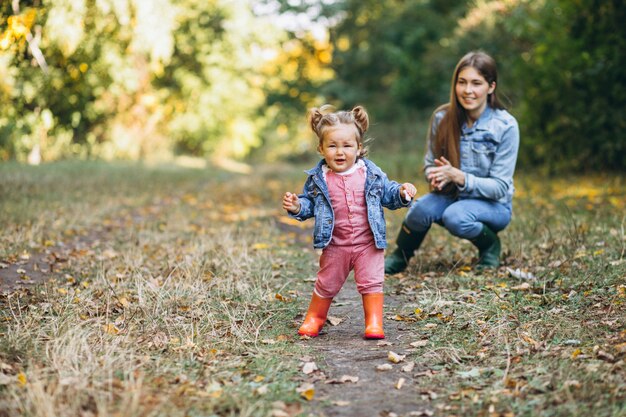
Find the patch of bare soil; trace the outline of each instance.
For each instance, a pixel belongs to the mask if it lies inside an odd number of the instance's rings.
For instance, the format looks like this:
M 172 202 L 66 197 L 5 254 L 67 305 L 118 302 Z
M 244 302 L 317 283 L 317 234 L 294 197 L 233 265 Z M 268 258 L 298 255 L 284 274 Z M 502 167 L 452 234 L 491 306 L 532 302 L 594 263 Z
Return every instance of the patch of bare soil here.
M 308 382 L 315 386 L 315 396 L 309 404 L 310 411 L 319 416 L 434 416 L 435 411 L 423 395 L 428 395 L 426 386 L 420 383 L 420 370 L 408 357 L 410 352 L 416 350 L 409 344 L 415 341 L 415 335 L 411 334 L 405 323 L 389 319 L 395 315 L 394 308 L 398 301 L 395 297 L 386 296 L 384 315 L 385 340 L 367 340 L 363 338 L 364 322 L 361 297 L 350 277 L 344 287 L 331 306 L 329 317 L 342 319 L 335 327 L 328 322 L 318 338 L 300 341 L 300 343 L 310 348 L 312 360 L 314 359 L 319 370 L 309 374 Z M 390 358 L 390 351 L 395 359 L 400 361 L 396 364 Z

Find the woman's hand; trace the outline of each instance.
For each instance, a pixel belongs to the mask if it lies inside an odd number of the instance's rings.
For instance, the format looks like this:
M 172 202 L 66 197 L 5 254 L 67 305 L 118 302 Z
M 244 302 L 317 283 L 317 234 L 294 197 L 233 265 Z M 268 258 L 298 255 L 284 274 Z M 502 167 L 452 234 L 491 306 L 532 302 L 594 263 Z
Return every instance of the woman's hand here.
M 298 196 L 294 193 L 286 192 L 283 198 L 282 204 L 282 208 L 294 214 L 299 213 L 301 206 Z
M 400 195 L 407 201 L 411 201 L 416 194 L 417 190 L 415 186 L 413 184 L 409 183 L 403 183 L 400 188 Z
M 453 167 L 449 161 L 443 156 L 434 160 L 437 167 L 431 168 L 427 178 L 430 182 L 431 187 L 441 190 L 449 183 L 453 183 L 462 188 L 465 184 L 465 174 L 457 168 Z

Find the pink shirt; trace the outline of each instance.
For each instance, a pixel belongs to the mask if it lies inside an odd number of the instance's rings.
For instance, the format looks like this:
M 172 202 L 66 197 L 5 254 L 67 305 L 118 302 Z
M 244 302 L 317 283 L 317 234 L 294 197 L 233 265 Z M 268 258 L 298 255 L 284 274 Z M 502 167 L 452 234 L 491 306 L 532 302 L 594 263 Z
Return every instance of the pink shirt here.
M 367 168 L 363 165 L 347 174 L 337 174 L 330 170 L 326 172 L 326 179 L 334 213 L 335 221 L 331 244 L 343 246 L 362 244 L 367 244 L 373 242 L 374 238 L 373 234 L 370 228 L 367 216 L 367 208 L 365 198 L 365 183 L 367 172 Z

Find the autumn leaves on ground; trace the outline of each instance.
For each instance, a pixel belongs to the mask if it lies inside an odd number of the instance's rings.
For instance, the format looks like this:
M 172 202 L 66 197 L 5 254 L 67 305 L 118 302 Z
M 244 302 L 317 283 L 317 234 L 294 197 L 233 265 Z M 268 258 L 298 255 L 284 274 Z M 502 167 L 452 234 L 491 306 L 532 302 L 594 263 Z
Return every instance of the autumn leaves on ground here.
M 303 180 L 302 167 L 276 166 L 255 168 L 251 174 L 233 173 L 211 167 L 191 168 L 171 164 L 156 166 L 68 162 L 36 167 L 0 165 L 0 275 L 3 294 L 0 300 L 0 416 L 238 416 L 347 415 L 369 402 L 371 415 L 454 416 L 626 416 L 626 279 L 624 206 L 626 187 L 623 177 L 573 178 L 549 182 L 519 174 L 513 223 L 502 235 L 505 265 L 496 272 L 478 274 L 471 269 L 473 247 L 434 227 L 408 273 L 387 278 L 385 322 L 390 336 L 384 341 L 362 341 L 358 294 L 347 293 L 329 312 L 336 319 L 317 340 L 302 340 L 295 332 L 308 303 L 318 256 L 310 248 L 310 223 L 294 224 L 280 210 L 280 197 L 285 190 L 299 190 Z M 386 212 L 390 242 L 405 211 Z

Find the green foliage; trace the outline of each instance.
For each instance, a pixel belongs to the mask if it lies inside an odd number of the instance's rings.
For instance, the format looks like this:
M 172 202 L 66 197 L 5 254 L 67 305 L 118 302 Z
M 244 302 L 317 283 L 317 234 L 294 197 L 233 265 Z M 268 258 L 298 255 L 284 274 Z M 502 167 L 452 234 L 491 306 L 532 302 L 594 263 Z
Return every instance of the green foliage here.
M 0 160 L 41 155 L 45 161 L 66 157 L 140 158 L 181 153 L 205 156 L 244 158 L 251 155 L 259 159 L 298 159 L 314 150 L 314 138 L 304 121 L 307 108 L 328 103 L 344 108 L 362 103 L 371 111 L 375 136 L 381 132 L 394 148 L 412 148 L 425 136 L 422 126 L 434 108 L 449 99 L 449 79 L 457 59 L 470 50 L 481 49 L 495 56 L 500 68 L 499 93 L 510 98 L 509 110 L 519 119 L 522 136 L 519 165 L 551 172 L 564 171 L 619 170 L 626 166 L 626 142 L 625 138 L 626 80 L 622 73 L 626 62 L 626 5 L 619 1 L 513 0 L 504 2 L 495 0 L 395 0 L 385 3 L 370 1 L 239 0 L 235 1 L 49 0 L 3 2 L 0 6 L 0 99 L 4 105 L 0 109 Z
M 30 150 L 39 148 L 44 159 L 54 159 L 69 155 L 136 158 L 170 153 L 174 150 L 201 155 L 215 153 L 227 156 L 241 156 L 257 145 L 262 119 L 257 116 L 264 101 L 259 64 L 264 64 L 264 55 L 276 42 L 282 31 L 253 15 L 247 0 L 228 2 L 186 0 L 174 3 L 169 0 L 120 2 L 112 0 L 60 0 L 15 10 L 5 2 L 0 15 L 0 75 L 0 91 L 3 101 L 11 104 L 0 109 L 0 158 L 24 159 Z M 43 51 L 44 65 L 33 59 L 35 43 Z M 16 31 L 16 21 L 23 22 Z
M 471 49 L 482 48 L 497 58 L 501 75 L 501 84 L 512 99 L 514 112 L 519 119 L 522 132 L 520 162 L 527 167 L 541 166 L 550 171 L 576 170 L 583 171 L 620 169 L 626 166 L 626 140 L 623 134 L 626 122 L 622 115 L 626 105 L 626 82 L 622 70 L 626 62 L 626 28 L 621 24 L 626 18 L 626 4 L 617 1 L 601 2 L 589 0 L 574 2 L 558 0 L 546 0 L 541 2 L 518 1 L 496 11 L 488 9 L 497 2 L 479 4 L 460 26 L 454 49 L 459 54 Z

